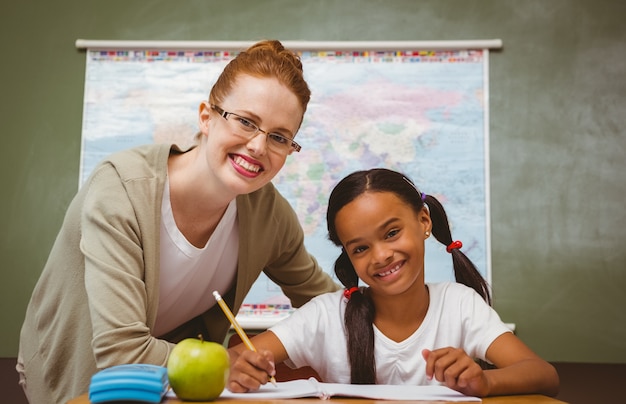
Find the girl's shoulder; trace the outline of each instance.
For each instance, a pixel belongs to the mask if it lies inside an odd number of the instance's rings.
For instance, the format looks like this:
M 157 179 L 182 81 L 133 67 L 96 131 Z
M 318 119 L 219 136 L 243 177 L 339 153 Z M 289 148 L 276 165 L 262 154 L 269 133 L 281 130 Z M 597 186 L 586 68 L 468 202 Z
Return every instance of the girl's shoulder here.
M 338 307 L 347 303 L 347 301 L 343 295 L 344 291 L 341 289 L 336 291 L 332 292 L 323 293 L 312 298 L 308 304 L 311 303 L 320 306 L 329 307 Z
M 289 328 L 295 325 L 303 327 L 308 324 L 314 319 L 318 324 L 332 324 L 335 320 L 341 324 L 345 310 L 345 300 L 343 296 L 343 290 L 324 293 L 314 297 L 302 306 L 298 308 L 286 319 L 272 327 L 272 331 L 283 329 L 285 327 Z M 334 319 L 337 316 L 339 320 Z
M 294 312 L 294 315 L 301 316 L 312 316 L 316 317 L 334 315 L 333 313 L 339 313 L 343 315 L 347 301 L 343 296 L 343 290 L 338 290 L 338 291 L 323 293 L 314 297 Z
M 448 304 L 455 302 L 466 302 L 472 300 L 474 300 L 477 296 L 481 301 L 482 299 L 475 290 L 463 284 L 456 282 L 440 282 L 436 283 L 427 283 L 431 302 L 435 302 L 439 301 Z
M 439 294 L 454 293 L 458 293 L 462 294 L 476 292 L 471 288 L 461 283 L 449 281 L 451 282 L 448 282 L 426 283 L 432 296 L 433 293 Z

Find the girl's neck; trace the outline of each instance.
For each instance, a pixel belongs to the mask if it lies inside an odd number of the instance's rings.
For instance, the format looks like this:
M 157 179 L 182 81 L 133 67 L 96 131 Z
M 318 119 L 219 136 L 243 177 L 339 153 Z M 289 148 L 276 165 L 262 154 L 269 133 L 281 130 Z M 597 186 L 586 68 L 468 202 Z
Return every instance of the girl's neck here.
M 429 292 L 427 286 L 422 284 L 419 290 L 411 290 L 397 296 L 372 296 L 376 310 L 374 325 L 387 337 L 397 342 L 400 342 L 411 336 L 420 326 L 426 316 L 429 305 Z

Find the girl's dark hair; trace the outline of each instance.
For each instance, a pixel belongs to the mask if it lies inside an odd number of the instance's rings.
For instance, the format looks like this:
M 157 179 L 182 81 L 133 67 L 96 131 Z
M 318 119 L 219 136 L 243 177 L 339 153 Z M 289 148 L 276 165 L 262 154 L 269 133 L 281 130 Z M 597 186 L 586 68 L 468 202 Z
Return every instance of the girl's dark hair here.
M 335 226 L 336 215 L 344 206 L 366 192 L 391 192 L 413 208 L 417 214 L 423 209 L 424 205 L 428 207 L 432 223 L 432 233 L 437 240 L 446 246 L 450 245 L 453 241 L 446 213 L 440 202 L 434 196 L 422 194 L 412 182 L 403 173 L 381 168 L 354 172 L 339 182 L 332 191 L 329 200 L 327 214 L 328 237 L 335 245 L 342 247 Z M 376 384 L 376 375 L 374 359 L 374 335 L 373 331 L 374 305 L 367 293 L 355 292 L 351 296 L 347 304 L 344 320 L 347 332 L 348 353 L 351 370 L 351 384 Z M 488 304 L 492 304 L 488 285 L 469 258 L 459 249 L 453 249 L 451 253 L 456 281 L 472 288 L 478 292 Z M 344 248 L 334 265 L 336 275 L 345 288 L 358 286 L 359 278 Z

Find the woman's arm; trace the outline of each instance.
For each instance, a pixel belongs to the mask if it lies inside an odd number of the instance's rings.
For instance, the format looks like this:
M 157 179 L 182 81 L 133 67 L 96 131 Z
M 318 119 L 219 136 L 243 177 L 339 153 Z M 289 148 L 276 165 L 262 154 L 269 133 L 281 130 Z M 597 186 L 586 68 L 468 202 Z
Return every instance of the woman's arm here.
M 244 235 L 239 231 L 242 238 L 241 247 L 254 256 L 254 262 L 263 262 L 265 275 L 280 287 L 282 291 L 289 299 L 293 307 L 300 307 L 313 298 L 321 294 L 338 290 L 339 286 L 328 273 L 324 272 L 315 259 L 307 250 L 304 244 L 304 233 L 298 218 L 290 203 L 270 184 L 249 196 L 241 197 L 237 200 L 239 213 L 244 223 L 255 231 L 249 231 Z M 244 248 L 248 245 L 248 251 Z
M 85 286 L 89 309 L 93 337 L 92 341 L 93 353 L 98 368 L 106 368 L 117 364 L 139 362 L 165 366 L 173 344 L 156 338 L 151 334 L 149 312 L 156 312 L 156 296 L 158 289 L 155 263 L 158 263 L 156 240 L 158 228 L 152 225 L 154 207 L 149 195 L 138 197 L 144 189 L 140 180 L 126 185 L 112 164 L 104 164 L 95 171 L 90 180 L 82 209 L 81 228 L 82 241 L 80 246 L 85 262 Z

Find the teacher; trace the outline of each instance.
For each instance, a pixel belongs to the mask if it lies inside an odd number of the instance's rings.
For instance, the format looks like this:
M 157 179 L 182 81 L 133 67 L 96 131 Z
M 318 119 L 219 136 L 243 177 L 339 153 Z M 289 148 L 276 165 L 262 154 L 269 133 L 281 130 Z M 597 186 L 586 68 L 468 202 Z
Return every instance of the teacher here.
M 223 342 L 230 325 L 210 293 L 216 289 L 236 312 L 261 271 L 277 284 L 297 308 L 318 294 L 339 289 L 305 249 L 303 232 L 295 212 L 270 182 L 291 154 L 301 149 L 295 139 L 311 95 L 298 57 L 277 41 L 262 41 L 241 52 L 226 66 L 210 92 L 209 99 L 199 105 L 199 128 L 195 146 L 184 150 L 172 144 L 147 145 L 113 154 L 99 164 L 71 202 L 59 233 L 29 303 L 21 332 L 17 368 L 26 396 L 31 403 L 60 403 L 87 392 L 91 376 L 101 369 L 124 363 L 145 363 L 165 366 L 175 342 L 202 334 L 205 340 Z

